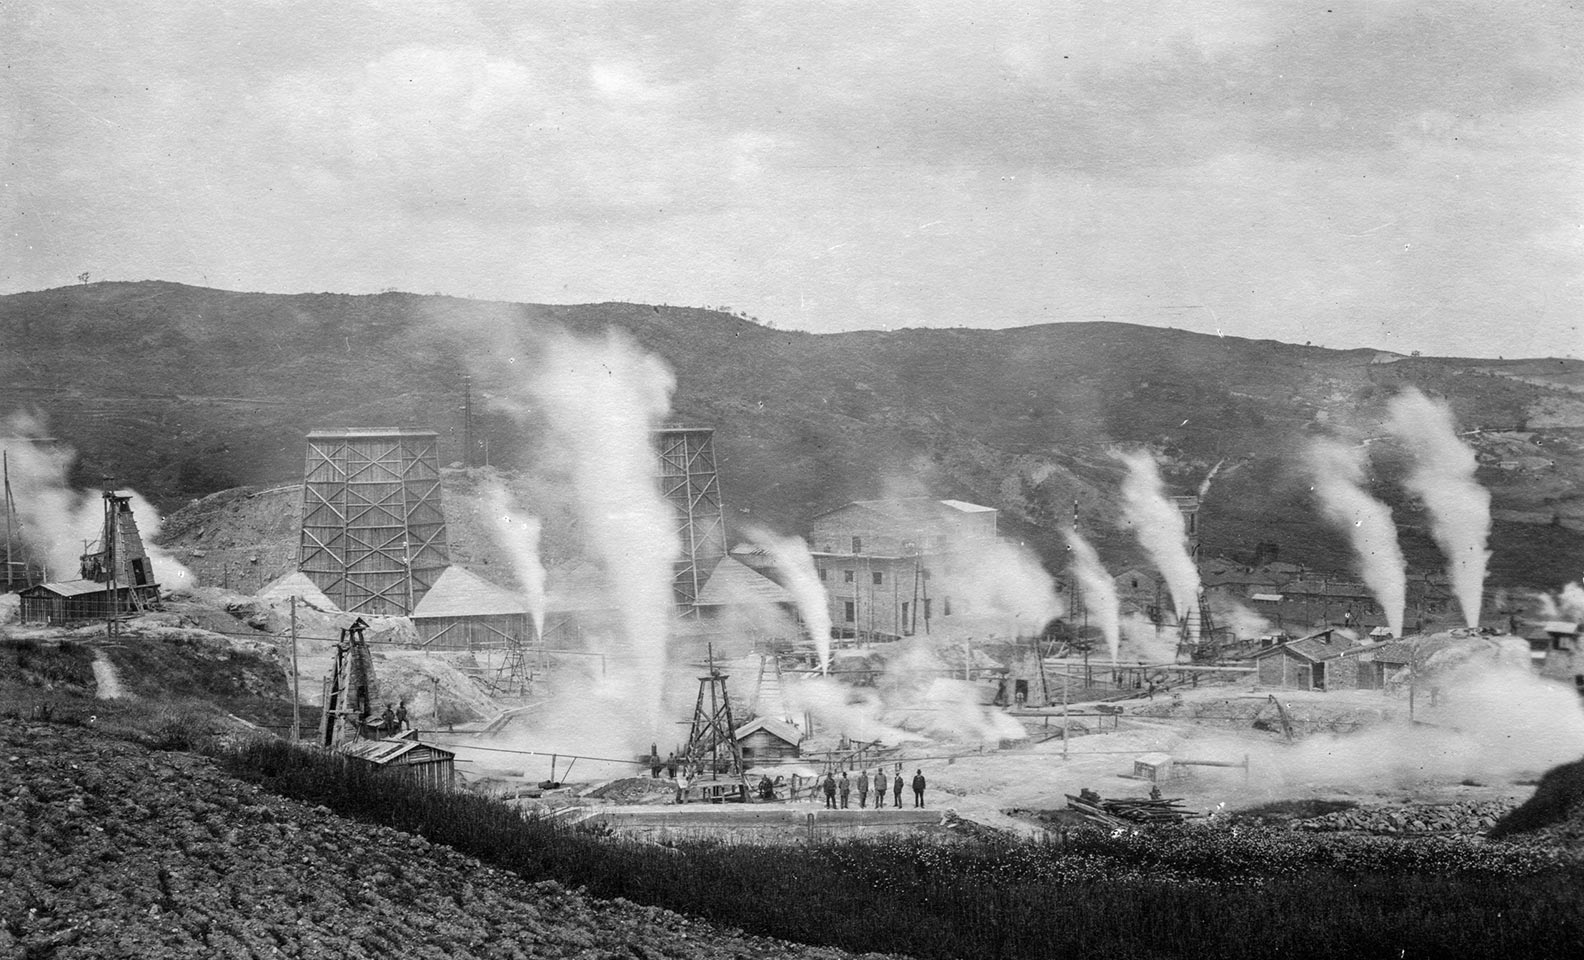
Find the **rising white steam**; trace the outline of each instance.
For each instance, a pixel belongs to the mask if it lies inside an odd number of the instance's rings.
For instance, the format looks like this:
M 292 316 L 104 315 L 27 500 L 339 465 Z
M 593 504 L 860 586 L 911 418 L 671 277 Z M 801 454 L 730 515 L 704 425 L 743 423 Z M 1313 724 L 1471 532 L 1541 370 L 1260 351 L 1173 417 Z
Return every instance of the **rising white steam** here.
M 491 521 L 488 529 L 496 543 L 510 558 L 533 623 L 535 638 L 542 639 L 546 604 L 546 572 L 539 553 L 541 521 L 520 510 L 512 494 L 498 477 L 490 477 L 483 486 L 483 496 Z
M 1127 468 L 1122 487 L 1124 516 L 1151 560 L 1166 580 L 1179 622 L 1198 604 L 1200 579 L 1188 548 L 1182 513 L 1165 497 L 1162 483 L 1155 460 L 1146 451 L 1116 452 Z
M 1489 552 L 1486 547 L 1491 526 L 1490 495 L 1475 479 L 1476 459 L 1473 450 L 1458 438 L 1450 409 L 1443 403 L 1432 401 L 1411 387 L 1391 399 L 1387 429 L 1414 454 L 1414 466 L 1403 482 L 1408 491 L 1422 500 L 1429 513 L 1434 537 L 1448 561 L 1448 573 L 1468 626 L 1477 627 Z
M 1130 661 L 1135 660 L 1150 664 L 1175 662 L 1179 636 L 1175 630 L 1155 624 L 1145 617 L 1135 614 L 1128 614 L 1122 618 L 1121 627 L 1123 641 L 1121 647 L 1122 659 Z
M 1207 604 L 1219 625 L 1228 629 L 1237 639 L 1242 640 L 1272 635 L 1275 631 L 1271 623 L 1264 617 L 1243 605 L 1233 597 L 1221 594 L 1208 594 Z
M 1064 533 L 1073 552 L 1072 567 L 1083 593 L 1085 607 L 1095 619 L 1106 641 L 1111 660 L 1116 663 L 1120 650 L 1120 614 L 1118 597 L 1113 579 L 1103 567 L 1096 551 L 1075 529 L 1067 528 Z
M 946 638 L 1006 636 L 1012 638 L 1040 635 L 1050 621 L 1066 611 L 1056 591 L 1054 580 L 1034 553 L 1023 544 L 996 537 L 958 542 L 951 553 L 926 560 L 931 577 L 921 581 L 926 618 L 919 619 L 919 632 Z
M 76 455 L 69 447 L 42 439 L 6 443 L 6 460 L 22 541 L 27 545 L 32 556 L 46 565 L 49 578 L 56 581 L 77 579 L 80 575 L 80 558 L 85 549 L 101 539 L 104 523 L 104 509 L 101 490 L 73 490 L 67 479 Z M 156 581 L 169 590 L 195 586 L 197 581 L 186 567 L 153 542 L 162 525 L 158 511 L 136 491 L 128 491 L 132 510 Z M 7 435 L 22 438 L 42 438 L 48 435 L 43 423 L 24 414 L 13 414 L 0 427 Z
M 655 736 L 674 734 L 661 712 L 669 624 L 674 615 L 672 577 L 679 550 L 673 507 L 659 493 L 653 433 L 666 418 L 675 381 L 668 367 L 614 331 L 601 340 L 558 336 L 547 341 L 541 366 L 527 386 L 543 414 L 552 443 L 566 455 L 572 479 L 573 497 L 588 549 L 599 558 L 611 588 L 610 600 L 617 611 L 620 636 L 609 680 L 624 705 L 619 719 L 632 749 L 646 748 Z
M 1355 555 L 1360 573 L 1384 611 L 1392 635 L 1401 638 L 1406 598 L 1406 563 L 1400 548 L 1389 507 L 1369 495 L 1363 488 L 1365 477 L 1365 458 L 1362 448 L 1348 446 L 1334 441 L 1318 440 L 1308 450 L 1308 462 L 1314 481 L 1313 489 L 1324 517 L 1347 534 Z
M 784 586 L 793 596 L 800 615 L 815 644 L 821 673 L 828 671 L 830 655 L 831 625 L 827 594 L 819 579 L 813 559 L 806 543 L 799 537 L 781 537 L 762 529 L 750 528 L 746 532 L 751 541 L 769 554 L 781 576 Z

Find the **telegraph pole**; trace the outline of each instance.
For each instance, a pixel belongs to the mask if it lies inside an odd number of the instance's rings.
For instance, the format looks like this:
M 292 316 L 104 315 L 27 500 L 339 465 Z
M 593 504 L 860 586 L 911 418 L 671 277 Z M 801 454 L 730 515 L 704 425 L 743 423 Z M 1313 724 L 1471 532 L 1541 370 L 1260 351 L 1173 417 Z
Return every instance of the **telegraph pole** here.
M 290 599 L 290 632 L 292 648 L 293 714 L 292 740 L 294 744 L 300 741 L 301 716 L 300 709 L 300 676 L 298 664 L 297 598 L 294 594 Z

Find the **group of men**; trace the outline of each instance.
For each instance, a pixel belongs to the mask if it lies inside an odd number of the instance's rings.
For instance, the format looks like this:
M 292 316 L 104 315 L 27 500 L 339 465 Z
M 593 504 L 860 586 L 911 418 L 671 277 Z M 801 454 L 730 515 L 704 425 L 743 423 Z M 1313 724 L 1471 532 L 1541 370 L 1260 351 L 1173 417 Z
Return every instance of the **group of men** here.
M 821 783 L 827 809 L 848 808 L 850 796 L 855 784 L 846 771 L 842 771 L 839 781 L 833 772 L 828 772 Z M 872 784 L 875 794 L 875 809 L 883 809 L 885 805 L 888 778 L 883 768 L 877 768 L 872 782 L 867 771 L 861 771 L 856 781 L 860 808 L 866 808 Z M 926 780 L 921 770 L 916 770 L 911 782 L 916 808 L 923 808 Z M 890 781 L 896 808 L 901 809 L 904 785 L 902 767 L 898 763 L 894 776 Z M 839 795 L 839 808 L 836 802 Z

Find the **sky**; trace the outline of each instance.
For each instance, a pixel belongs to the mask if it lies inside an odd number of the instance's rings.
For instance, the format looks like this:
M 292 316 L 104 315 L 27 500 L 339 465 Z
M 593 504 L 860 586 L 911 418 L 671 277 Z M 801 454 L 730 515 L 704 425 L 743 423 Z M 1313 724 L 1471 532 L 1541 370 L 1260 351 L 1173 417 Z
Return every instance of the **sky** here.
M 784 329 L 829 331 L 1113 320 L 1302 343 L 1469 356 L 1584 356 L 1584 11 L 1566 3 L 1165 0 L 664 3 L 390 2 L 7 2 L 0 7 L 0 294 L 95 280 L 158 279 L 247 291 L 413 292 L 548 303 L 623 301 L 728 307 Z

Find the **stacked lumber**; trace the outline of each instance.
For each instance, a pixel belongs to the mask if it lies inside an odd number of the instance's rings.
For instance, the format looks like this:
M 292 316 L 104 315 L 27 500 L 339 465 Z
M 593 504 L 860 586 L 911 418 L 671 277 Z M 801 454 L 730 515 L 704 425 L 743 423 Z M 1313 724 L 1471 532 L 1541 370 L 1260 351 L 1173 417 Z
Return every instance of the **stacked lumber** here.
M 1107 799 L 1086 791 L 1083 796 L 1066 795 L 1069 807 L 1102 824 L 1114 827 L 1124 827 L 1142 824 L 1180 823 L 1191 815 L 1182 804 L 1182 798 L 1147 798 L 1135 797 Z

